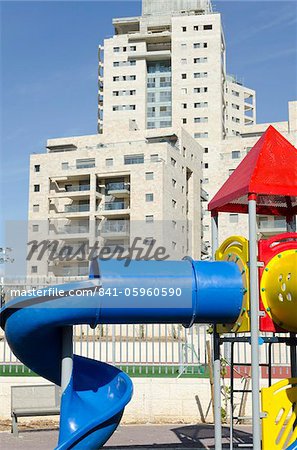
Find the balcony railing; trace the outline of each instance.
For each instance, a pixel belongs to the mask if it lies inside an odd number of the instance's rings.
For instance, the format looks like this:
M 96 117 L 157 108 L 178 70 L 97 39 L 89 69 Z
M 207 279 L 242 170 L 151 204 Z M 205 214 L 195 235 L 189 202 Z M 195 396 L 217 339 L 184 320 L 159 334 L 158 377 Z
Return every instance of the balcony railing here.
M 90 204 L 83 204 L 81 205 L 66 205 L 65 208 L 64 212 L 85 212 L 89 211 L 90 206 L 88 205 Z
M 103 224 L 101 231 L 101 233 L 122 233 L 129 232 L 129 221 L 126 221 L 122 220 L 120 221 L 108 221 Z
M 51 227 L 49 228 L 49 232 L 52 234 L 72 234 L 89 233 L 89 227 L 85 226 L 70 226 L 66 225 L 63 227 L 56 227 L 58 228 Z
M 80 185 L 70 186 L 66 186 L 66 189 L 65 187 L 66 192 L 74 192 L 85 191 L 89 191 L 90 189 L 90 184 L 85 184 L 87 185 Z
M 106 186 L 107 191 L 125 190 L 130 190 L 130 185 L 128 183 L 122 182 L 113 182 L 111 183 L 107 183 Z
M 104 206 L 104 209 L 107 210 L 121 210 L 129 208 L 127 203 L 118 201 L 119 202 L 106 202 Z

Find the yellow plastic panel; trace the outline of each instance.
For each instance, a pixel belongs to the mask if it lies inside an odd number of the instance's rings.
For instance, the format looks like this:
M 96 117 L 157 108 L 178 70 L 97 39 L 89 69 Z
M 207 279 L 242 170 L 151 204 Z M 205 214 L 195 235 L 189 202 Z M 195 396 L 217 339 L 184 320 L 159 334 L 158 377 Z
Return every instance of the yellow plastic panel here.
M 241 236 L 231 236 L 223 242 L 216 252 L 215 259 L 219 261 L 226 261 L 233 262 L 238 265 L 242 275 L 244 290 L 244 295 L 242 307 L 240 314 L 235 323 L 231 324 L 223 324 L 216 326 L 219 333 L 235 332 L 237 333 L 250 331 L 250 326 L 249 309 L 250 307 L 248 285 L 249 287 L 249 271 L 247 263 L 248 261 L 248 240 Z
M 278 254 L 269 261 L 263 272 L 260 285 L 261 297 L 267 312 L 275 323 L 284 329 L 293 332 L 297 332 L 297 251 L 294 249 L 287 250 Z
M 262 411 L 267 415 L 262 420 L 262 450 L 282 450 L 286 448 L 297 439 L 297 426 L 292 433 L 293 426 L 297 417 L 297 378 L 283 379 L 268 388 L 261 388 Z

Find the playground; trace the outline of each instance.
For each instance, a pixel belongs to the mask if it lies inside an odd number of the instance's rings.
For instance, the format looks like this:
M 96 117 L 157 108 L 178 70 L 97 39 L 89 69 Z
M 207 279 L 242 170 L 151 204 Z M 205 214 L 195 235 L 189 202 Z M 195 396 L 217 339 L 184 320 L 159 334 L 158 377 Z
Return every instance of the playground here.
M 256 450 L 297 450 L 297 356 L 296 352 L 297 314 L 297 239 L 296 226 L 297 200 L 297 151 L 283 136 L 270 126 L 210 202 L 208 208 L 212 217 L 212 261 L 194 261 L 189 256 L 180 261 L 133 261 L 127 266 L 120 260 L 93 260 L 88 280 L 45 289 L 38 295 L 14 298 L 1 309 L 1 326 L 14 355 L 33 371 L 61 388 L 60 432 L 25 433 L 18 447 L 9 435 L 3 434 L 5 448 L 37 448 L 75 449 L 122 448 L 234 448 L 247 446 Z M 73 325 L 88 325 L 93 328 L 100 324 L 180 324 L 187 329 L 196 324 L 211 324 L 213 343 L 212 363 L 214 426 L 209 425 L 144 427 L 118 427 L 126 406 L 133 396 L 133 384 L 128 374 L 116 367 L 101 361 L 76 355 L 73 351 Z M 234 380 L 234 344 L 245 341 L 251 348 L 251 372 L 252 428 L 239 429 L 234 427 L 233 404 L 236 387 Z M 290 356 L 290 376 L 277 382 L 272 379 L 272 360 L 268 364 L 268 385 L 260 389 L 260 369 L 259 346 L 267 346 L 269 355 L 273 346 L 280 343 L 287 344 Z M 230 393 L 231 409 L 230 423 L 222 426 L 221 357 L 220 345 L 225 342 L 231 343 Z M 249 238 L 232 236 L 219 245 L 220 217 L 223 213 L 249 214 Z M 257 235 L 257 214 L 286 217 L 287 232 L 264 239 Z M 93 295 L 82 296 L 87 291 Z

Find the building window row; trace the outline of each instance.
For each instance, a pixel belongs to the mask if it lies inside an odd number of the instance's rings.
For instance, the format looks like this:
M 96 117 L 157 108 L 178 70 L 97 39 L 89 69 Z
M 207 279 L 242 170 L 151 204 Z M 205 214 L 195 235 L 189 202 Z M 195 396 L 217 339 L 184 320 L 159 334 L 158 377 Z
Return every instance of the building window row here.
M 132 95 L 136 95 L 136 90 L 119 90 L 117 91 L 113 91 L 113 96 L 123 96 Z
M 208 102 L 198 102 L 194 103 L 194 108 L 203 108 L 208 107 Z
M 194 74 L 194 78 L 204 78 L 208 77 L 208 72 L 195 72 Z
M 208 47 L 208 43 L 206 42 L 202 42 L 204 43 L 198 42 L 200 43 L 195 43 L 193 44 L 193 48 L 197 49 L 198 48 L 206 48 Z
M 213 28 L 212 24 L 208 24 L 204 25 L 194 25 L 193 28 L 194 31 L 211 30 L 213 29 Z M 182 32 L 187 32 L 188 28 L 186 26 L 182 26 Z
M 136 65 L 136 60 L 130 60 L 126 61 L 117 61 L 113 62 L 113 66 L 116 67 L 134 66 Z
M 115 53 L 131 51 L 136 51 L 136 46 L 134 45 L 132 46 L 115 47 L 113 47 L 113 52 Z
M 113 111 L 121 111 L 136 110 L 136 105 L 115 105 L 112 107 Z
M 209 60 L 208 59 L 207 57 L 197 57 L 199 58 L 194 58 L 193 62 L 195 63 L 193 64 L 200 63 L 205 63 Z
M 147 86 L 148 88 L 163 87 L 171 87 L 171 76 L 167 76 L 169 77 L 162 77 L 158 78 L 154 77 L 148 77 L 147 82 Z
M 194 93 L 204 93 L 208 92 L 208 87 L 196 87 L 198 88 L 194 88 Z
M 136 75 L 126 75 L 122 76 L 114 76 L 113 79 L 114 82 L 121 81 L 135 81 L 136 79 Z

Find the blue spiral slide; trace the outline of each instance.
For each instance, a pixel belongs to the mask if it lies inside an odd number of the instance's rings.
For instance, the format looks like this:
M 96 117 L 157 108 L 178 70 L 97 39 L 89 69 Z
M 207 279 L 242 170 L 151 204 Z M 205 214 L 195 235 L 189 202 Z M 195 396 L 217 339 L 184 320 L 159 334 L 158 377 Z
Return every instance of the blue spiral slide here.
M 16 357 L 36 373 L 57 385 L 61 385 L 61 377 L 63 332 L 74 325 L 87 324 L 94 328 L 99 324 L 170 323 L 180 323 L 187 327 L 195 323 L 233 323 L 240 313 L 243 295 L 242 275 L 234 262 L 211 262 L 186 260 L 180 261 L 133 261 L 127 262 L 115 260 L 92 263 L 89 280 L 47 288 L 37 293 L 16 298 L 5 305 L 0 312 L 1 326 L 6 334 L 7 340 Z M 128 376 L 117 368 L 105 363 L 73 354 L 72 373 L 61 397 L 60 431 L 57 449 L 97 449 L 103 446 L 118 426 L 125 408 L 132 396 L 132 382 Z

